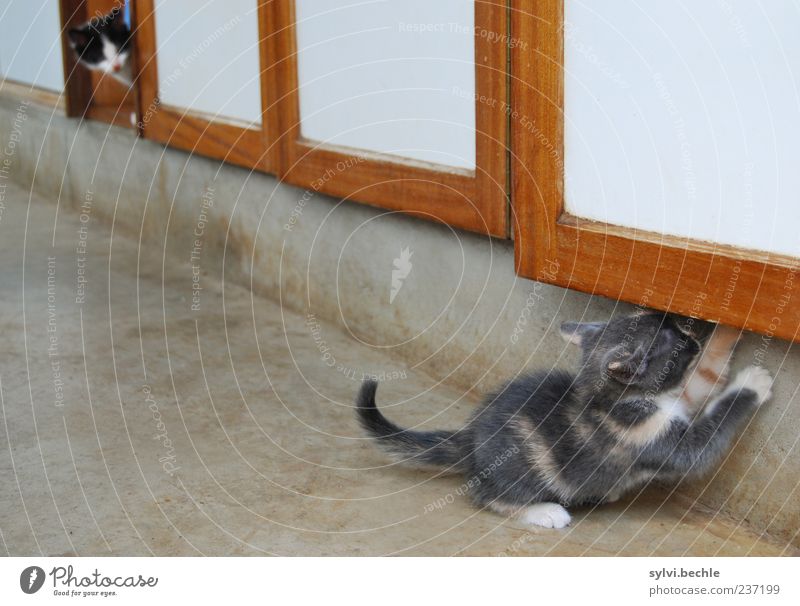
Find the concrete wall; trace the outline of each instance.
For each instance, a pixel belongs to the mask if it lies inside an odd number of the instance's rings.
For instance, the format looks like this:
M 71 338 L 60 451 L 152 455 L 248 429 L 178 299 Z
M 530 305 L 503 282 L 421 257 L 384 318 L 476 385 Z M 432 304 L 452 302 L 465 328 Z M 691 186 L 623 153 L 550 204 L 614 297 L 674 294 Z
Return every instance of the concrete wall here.
M 602 319 L 629 308 L 623 304 L 517 278 L 513 273 L 512 244 L 454 230 L 353 203 L 347 203 L 278 183 L 274 178 L 172 150 L 134 137 L 132 132 L 97 123 L 83 123 L 8 99 L 0 99 L 0 152 L 10 163 L 0 175 L 0 195 L 5 177 L 48 196 L 60 205 L 60 212 L 74 212 L 86 198 L 91 200 L 93 216 L 113 224 L 114 232 L 141 238 L 142 246 L 156 247 L 165 253 L 165 263 L 188 263 L 204 207 L 208 207 L 208 219 L 202 221 L 203 259 L 221 265 L 224 279 L 236 280 L 298 312 L 334 322 L 358 339 L 389 351 L 407 373 L 422 372 L 479 394 L 526 368 L 574 365 L 575 353 L 557 336 L 557 326 L 566 319 Z M 715 511 L 799 545 L 800 511 L 797 501 L 800 412 L 796 395 L 800 373 L 800 353 L 787 343 L 747 333 L 739 347 L 735 367 L 749 365 L 759 356 L 776 377 L 773 400 L 758 413 L 723 466 L 713 478 L 680 487 L 680 493 Z M 393 263 L 405 247 L 412 251 L 411 269 L 398 293 L 390 303 Z M 6 144 L 18 139 L 8 156 Z

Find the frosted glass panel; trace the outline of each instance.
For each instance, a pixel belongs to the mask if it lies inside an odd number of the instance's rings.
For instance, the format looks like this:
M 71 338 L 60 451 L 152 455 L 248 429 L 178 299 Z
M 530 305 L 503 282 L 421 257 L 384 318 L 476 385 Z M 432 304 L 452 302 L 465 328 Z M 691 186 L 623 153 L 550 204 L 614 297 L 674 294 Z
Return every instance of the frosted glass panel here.
M 63 90 L 64 85 L 60 29 L 59 4 L 58 0 L 47 0 L 43 2 L 32 2 L 28 0 L 0 0 L 0 75 L 5 78 L 60 92 Z
M 566 208 L 570 213 L 619 225 L 799 256 L 800 192 L 798 149 L 800 130 L 800 5 L 792 0 L 703 2 L 647 0 L 606 0 L 599 2 L 567 0 L 565 54 L 566 67 L 565 100 Z
M 474 2 L 463 0 L 390 0 L 381 2 L 343 3 L 337 0 L 296 0 L 299 93 L 302 135 L 308 139 L 469 169 L 475 168 Z
M 159 92 L 163 104 L 255 123 L 261 123 L 259 47 L 257 0 L 161 0 L 156 7 L 156 28 Z

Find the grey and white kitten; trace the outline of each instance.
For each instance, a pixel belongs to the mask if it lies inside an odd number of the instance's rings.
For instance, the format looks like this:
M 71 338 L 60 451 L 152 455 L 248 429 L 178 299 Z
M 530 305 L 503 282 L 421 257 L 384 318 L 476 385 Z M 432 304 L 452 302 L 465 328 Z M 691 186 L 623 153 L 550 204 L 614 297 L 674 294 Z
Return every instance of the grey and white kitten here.
M 116 8 L 106 15 L 95 18 L 79 27 L 70 29 L 68 33 L 70 43 L 80 63 L 91 70 L 102 72 L 111 76 L 128 87 L 132 86 L 132 69 L 130 61 L 131 43 L 131 33 L 125 22 L 122 10 Z
M 359 422 L 376 443 L 402 462 L 464 473 L 474 503 L 531 525 L 562 529 L 571 522 L 567 506 L 611 502 L 655 479 L 671 481 L 710 470 L 725 454 L 742 425 L 755 409 L 770 397 L 771 377 L 762 367 L 749 366 L 725 387 L 704 389 L 707 398 L 695 411 L 685 393 L 694 382 L 692 375 L 714 330 L 711 324 L 668 314 L 647 312 L 602 323 L 563 323 L 561 335 L 582 348 L 582 362 L 577 374 L 558 370 L 542 371 L 515 379 L 487 398 L 462 430 L 453 431 L 411 431 L 397 426 L 385 418 L 375 405 L 376 382 L 364 381 L 356 402 Z M 715 373 L 724 379 L 728 359 Z M 728 346 L 728 354 L 735 343 L 735 337 Z

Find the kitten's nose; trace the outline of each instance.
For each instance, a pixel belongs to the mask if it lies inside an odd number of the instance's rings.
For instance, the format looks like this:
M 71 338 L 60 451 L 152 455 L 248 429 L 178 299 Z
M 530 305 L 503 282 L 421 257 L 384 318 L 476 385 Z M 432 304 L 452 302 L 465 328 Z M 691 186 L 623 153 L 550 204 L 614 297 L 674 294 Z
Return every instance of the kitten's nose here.
M 112 71 L 115 72 L 119 72 L 121 69 L 121 65 L 117 63 L 113 63 L 115 64 L 112 64 Z

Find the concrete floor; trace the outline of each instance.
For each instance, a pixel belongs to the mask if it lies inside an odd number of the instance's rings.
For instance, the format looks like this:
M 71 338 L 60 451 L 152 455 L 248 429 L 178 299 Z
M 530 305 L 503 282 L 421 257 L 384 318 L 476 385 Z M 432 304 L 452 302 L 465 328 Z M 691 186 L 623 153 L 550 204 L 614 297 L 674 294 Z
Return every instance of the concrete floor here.
M 332 325 L 286 311 L 276 303 L 223 280 L 216 263 L 200 254 L 199 291 L 195 290 L 189 258 L 165 257 L 87 216 L 65 210 L 8 185 L 0 218 L 1 287 L 0 322 L 4 342 L 0 352 L 1 425 L 0 437 L 0 552 L 12 555 L 380 555 L 494 555 L 798 555 L 794 549 L 657 490 L 611 506 L 575 512 L 573 525 L 564 531 L 520 529 L 491 513 L 474 510 L 459 492 L 460 480 L 393 467 L 359 435 L 350 405 L 362 372 L 396 374 L 380 387 L 379 400 L 401 423 L 455 428 L 476 404 L 471 397 L 400 365 L 380 350 L 359 343 Z M 82 303 L 75 300 L 81 283 L 86 288 Z

